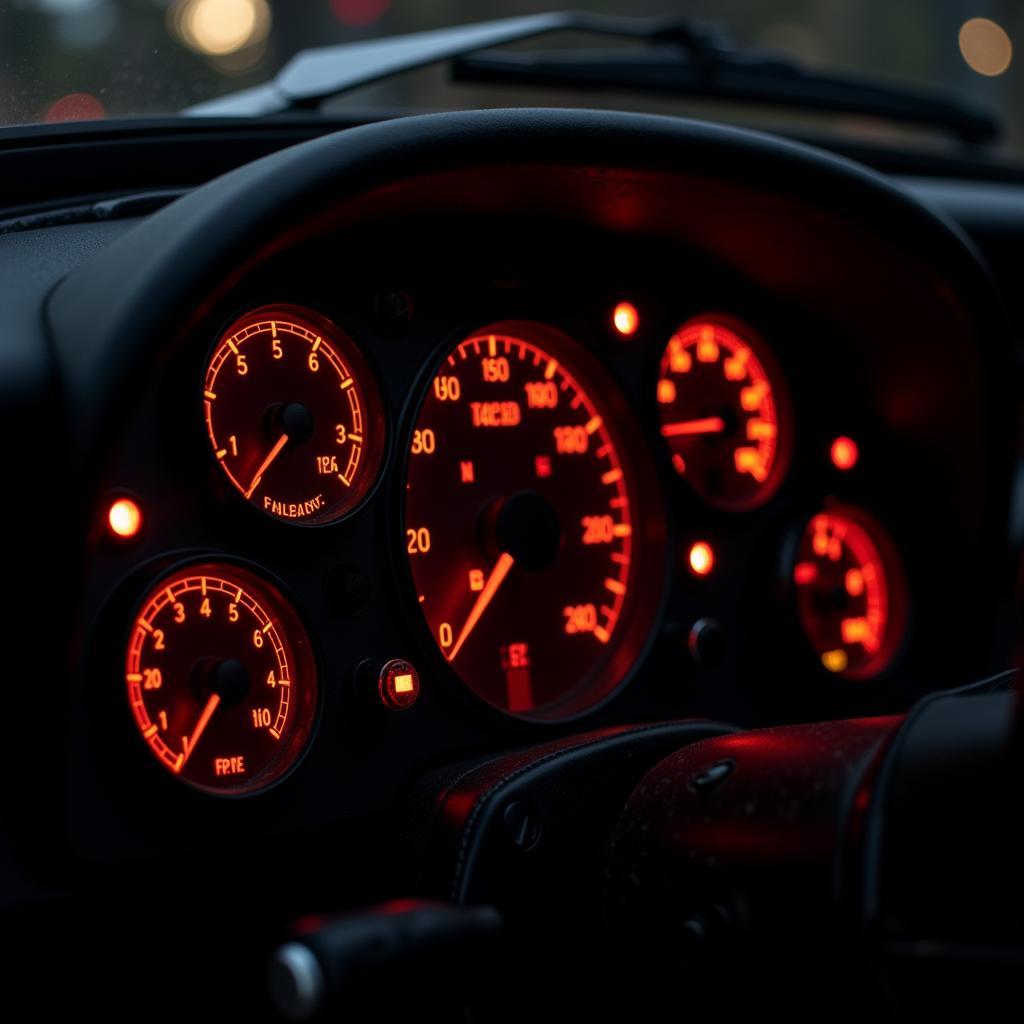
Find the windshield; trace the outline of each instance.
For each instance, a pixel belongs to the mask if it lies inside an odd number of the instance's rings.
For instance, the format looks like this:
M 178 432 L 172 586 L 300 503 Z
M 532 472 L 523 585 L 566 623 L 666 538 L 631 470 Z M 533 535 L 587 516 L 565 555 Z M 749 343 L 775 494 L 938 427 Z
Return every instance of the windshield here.
M 165 114 L 267 81 L 296 53 L 304 49 L 551 10 L 552 5 L 534 0 L 167 0 L 5 0 L 0 5 L 0 123 L 17 124 Z M 1024 37 L 1024 5 L 1018 0 L 859 0 L 630 0 L 574 4 L 587 11 L 644 16 L 674 14 L 724 27 L 739 48 L 780 53 L 814 69 L 868 76 L 894 85 L 938 89 L 991 111 L 1003 123 L 1003 149 L 1024 152 L 1024 87 L 1012 43 Z M 835 133 L 875 134 L 901 142 L 909 130 L 851 116 L 807 117 L 700 103 L 678 97 L 451 82 L 444 68 L 431 68 L 363 88 L 330 103 L 327 110 L 366 113 L 510 105 L 600 106 L 697 115 L 756 124 L 812 124 Z M 608 40 L 568 40 L 564 35 L 522 43 L 520 48 L 535 49 L 581 42 L 608 47 Z

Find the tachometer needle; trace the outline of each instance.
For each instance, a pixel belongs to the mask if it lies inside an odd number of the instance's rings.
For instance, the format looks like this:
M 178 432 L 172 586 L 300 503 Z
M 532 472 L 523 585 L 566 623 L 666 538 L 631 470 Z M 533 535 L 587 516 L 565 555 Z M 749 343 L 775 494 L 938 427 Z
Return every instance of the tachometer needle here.
M 180 771 L 189 758 L 214 713 L 219 705 L 221 698 L 219 694 L 213 693 L 209 698 L 191 735 L 183 737 L 183 751 L 177 763 L 175 771 Z
M 707 418 L 684 421 L 666 424 L 661 427 L 661 432 L 664 437 L 671 437 L 717 433 L 723 432 L 725 428 L 725 421 L 720 417 L 707 417 Z
M 259 484 L 264 474 L 283 449 L 288 442 L 289 438 L 288 434 L 282 434 L 264 459 L 253 478 L 244 496 L 248 500 Z
M 496 563 L 478 596 L 453 646 L 447 655 L 449 662 L 453 661 L 477 624 L 484 612 L 491 602 L 514 564 L 513 555 L 503 551 Z

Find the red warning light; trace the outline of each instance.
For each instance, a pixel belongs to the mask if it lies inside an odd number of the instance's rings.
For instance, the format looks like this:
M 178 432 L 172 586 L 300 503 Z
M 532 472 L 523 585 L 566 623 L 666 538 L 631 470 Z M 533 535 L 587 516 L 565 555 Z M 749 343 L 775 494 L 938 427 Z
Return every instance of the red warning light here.
M 612 319 L 616 331 L 621 335 L 627 337 L 631 336 L 637 331 L 639 324 L 639 315 L 635 306 L 627 302 L 620 302 L 614 308 Z
M 136 538 L 141 531 L 143 518 L 141 509 L 137 502 L 130 498 L 122 497 L 117 499 L 110 505 L 107 516 L 107 521 L 109 529 L 116 538 L 122 540 L 130 540 Z
M 378 688 L 382 703 L 390 710 L 406 710 L 416 702 L 420 691 L 420 682 L 418 674 L 413 665 L 405 660 L 393 659 L 385 664 L 380 671 Z
M 694 575 L 703 577 L 711 573 L 714 566 L 714 553 L 711 545 L 704 541 L 697 541 L 692 544 L 689 551 L 688 562 L 691 571 Z
M 857 464 L 859 457 L 859 447 L 853 439 L 845 436 L 840 436 L 833 441 L 830 451 L 830 457 L 833 464 L 839 471 L 849 471 Z

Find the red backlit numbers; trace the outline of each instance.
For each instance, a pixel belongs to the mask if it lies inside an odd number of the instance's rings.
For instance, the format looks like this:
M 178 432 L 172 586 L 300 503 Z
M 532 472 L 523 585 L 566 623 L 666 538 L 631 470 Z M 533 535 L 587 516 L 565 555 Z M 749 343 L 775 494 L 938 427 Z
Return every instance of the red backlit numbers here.
M 427 428 L 419 430 L 414 430 L 411 448 L 411 453 L 415 455 L 420 454 L 430 455 L 434 453 L 436 449 L 436 436 L 432 429 Z
M 563 609 L 563 614 L 566 620 L 564 628 L 566 633 L 570 635 L 593 632 L 598 624 L 597 609 L 593 603 L 567 606 Z
M 484 358 L 481 362 L 483 380 L 490 383 L 507 382 L 510 378 L 510 367 L 508 359 L 504 357 L 496 357 L 492 358 Z
M 614 519 L 609 515 L 592 515 L 582 517 L 583 534 L 582 539 L 584 544 L 589 545 L 611 543 L 614 539 Z
M 549 381 L 525 382 L 524 387 L 526 395 L 528 409 L 554 409 L 558 403 L 558 389 L 554 382 Z
M 433 387 L 435 395 L 439 401 L 446 402 L 458 402 L 461 396 L 461 385 L 459 379 L 454 376 L 439 376 L 434 379 Z
M 407 540 L 407 550 L 409 554 L 425 554 L 430 551 L 431 543 L 431 536 L 429 530 L 423 526 L 419 528 L 410 528 L 406 530 Z
M 584 426 L 560 426 L 554 428 L 553 433 L 556 445 L 556 451 L 560 454 L 584 454 L 589 448 L 589 437 Z

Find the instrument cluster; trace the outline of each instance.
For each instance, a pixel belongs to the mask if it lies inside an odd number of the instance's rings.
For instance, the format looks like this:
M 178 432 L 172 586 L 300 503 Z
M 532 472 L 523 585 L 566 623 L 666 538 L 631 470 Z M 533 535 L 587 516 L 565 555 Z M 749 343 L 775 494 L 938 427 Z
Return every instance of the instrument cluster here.
M 725 644 L 745 651 L 718 672 L 801 677 L 812 687 L 870 687 L 886 680 L 905 646 L 913 596 L 900 550 L 866 492 L 860 502 L 849 496 L 862 459 L 856 421 L 836 437 L 800 414 L 799 388 L 821 383 L 794 359 L 792 337 L 779 348 L 775 327 L 715 304 L 670 319 L 627 288 L 596 289 L 582 321 L 537 314 L 543 303 L 494 301 L 499 318 L 456 316 L 432 335 L 428 357 L 391 378 L 380 363 L 397 342 L 372 319 L 353 327 L 344 306 L 261 284 L 205 337 L 190 338 L 181 374 L 170 374 L 166 388 L 193 388 L 194 423 L 208 468 L 199 475 L 225 525 L 221 543 L 156 549 L 120 589 L 120 639 L 124 698 L 142 746 L 172 777 L 208 794 L 242 797 L 274 787 L 298 765 L 315 741 L 325 693 L 342 685 L 358 705 L 409 711 L 423 690 L 467 697 L 470 713 L 543 727 L 593 715 L 624 690 L 654 687 L 656 714 L 707 713 L 717 699 L 687 693 L 683 676 L 716 666 Z M 349 644 L 346 665 L 324 665 L 322 628 L 309 625 L 309 587 L 301 597 L 259 555 L 260 548 L 299 555 L 305 572 L 325 576 L 325 591 L 359 611 L 362 591 L 383 590 L 402 611 L 377 624 L 398 660 Z M 145 488 L 126 478 L 113 495 L 107 527 L 121 557 L 130 552 L 148 515 Z M 337 538 L 368 518 L 390 550 L 332 566 Z M 774 678 L 765 685 L 783 707 L 792 695 Z M 794 482 L 814 460 L 814 482 Z M 230 544 L 255 532 L 258 544 Z

